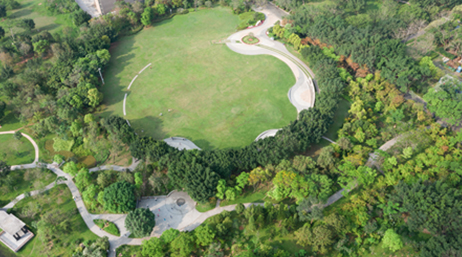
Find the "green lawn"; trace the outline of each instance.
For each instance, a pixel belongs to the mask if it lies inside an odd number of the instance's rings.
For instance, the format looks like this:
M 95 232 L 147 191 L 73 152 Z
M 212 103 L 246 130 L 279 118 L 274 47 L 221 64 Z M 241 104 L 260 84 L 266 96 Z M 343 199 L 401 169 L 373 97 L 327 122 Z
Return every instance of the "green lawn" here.
M 12 172 L 5 177 L 4 176 L 0 182 L 0 206 L 2 207 L 17 197 L 18 195 L 35 190 L 41 189 L 53 182 L 56 178 L 56 175 L 50 171 L 46 169 L 42 171 L 41 169 L 28 169 L 26 170 L 16 170 Z
M 45 256 L 72 256 L 72 254 L 80 242 L 92 240 L 96 240 L 98 237 L 90 231 L 81 217 L 72 198 L 72 196 L 66 185 L 59 185 L 40 196 L 27 198 L 19 202 L 13 209 L 13 213 L 25 222 L 36 236 L 22 248 L 18 253 L 14 254 L 2 244 L 0 242 L 0 256 L 40 257 Z M 34 221 L 36 222 L 40 220 L 40 216 L 46 213 L 56 209 L 68 217 L 70 222 L 69 228 L 66 232 L 56 235 L 58 241 L 49 242 L 41 240 L 41 235 L 32 225 Z M 27 209 L 32 209 L 31 207 L 36 205 L 40 207 L 32 218 L 21 215 Z
M 4 135 L 0 135 L 0 159 L 5 161 L 9 165 L 13 165 L 28 164 L 33 162 L 35 157 L 35 151 L 33 145 L 24 137 L 21 138 L 21 140 L 16 140 L 13 136 L 13 134 L 6 134 Z
M 237 197 L 234 201 L 224 200 L 220 202 L 220 206 L 224 206 L 242 203 L 242 204 L 247 203 L 258 202 L 263 203 L 267 193 L 269 189 L 266 187 L 260 189 L 255 191 L 255 193 L 250 187 L 246 189 L 247 191 Z
M 101 228 L 105 231 L 111 234 L 116 236 L 120 236 L 120 234 L 119 230 L 115 224 L 107 220 L 95 219 L 94 221 L 97 226 Z
M 224 39 L 233 33 L 238 22 L 238 16 L 232 14 L 230 8 L 204 9 L 184 15 L 179 15 L 148 28 L 135 35 L 121 38 L 111 50 L 112 57 L 107 69 L 104 73 L 106 84 L 103 88 L 105 106 L 101 109 L 101 116 L 106 117 L 112 114 L 123 116 L 123 101 L 125 93 L 128 93 L 126 106 L 127 118 L 139 135 L 150 135 L 157 139 L 162 139 L 173 136 L 182 136 L 192 140 L 202 149 L 211 149 L 233 147 L 241 147 L 249 144 L 262 132 L 269 129 L 283 127 L 296 118 L 296 109 L 292 106 L 287 97 L 288 90 L 295 82 L 295 78 L 287 65 L 271 56 L 249 56 L 237 54 L 224 45 L 211 44 L 212 40 Z M 149 63 L 153 64 L 139 75 L 129 91 L 126 90 L 134 76 Z
M 0 26 L 8 28 L 10 23 L 11 25 L 13 20 L 28 19 L 33 19 L 35 24 L 35 28 L 34 32 L 45 31 L 49 31 L 50 33 L 57 32 L 61 30 L 66 26 L 72 26 L 72 22 L 68 14 L 51 15 L 47 13 L 44 5 L 45 1 L 41 0 L 16 0 L 22 5 L 19 9 L 8 11 L 8 17 L 4 21 L 0 21 Z M 23 28 L 12 27 L 14 33 L 18 33 L 23 31 Z M 5 29 L 5 32 L 9 37 L 10 35 L 9 29 Z

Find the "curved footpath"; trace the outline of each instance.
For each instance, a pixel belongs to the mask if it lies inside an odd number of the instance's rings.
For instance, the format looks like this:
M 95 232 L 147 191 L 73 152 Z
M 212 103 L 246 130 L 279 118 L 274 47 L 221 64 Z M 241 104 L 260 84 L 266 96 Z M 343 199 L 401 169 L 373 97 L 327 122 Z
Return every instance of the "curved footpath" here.
M 21 132 L 22 136 L 23 136 L 30 141 L 30 142 L 33 146 L 35 150 L 35 157 L 33 163 L 29 164 L 21 165 L 15 165 L 11 166 L 12 171 L 13 170 L 20 169 L 36 168 L 36 163 L 38 163 L 39 159 L 39 150 L 38 146 L 34 140 L 28 135 L 24 133 Z M 12 131 L 10 131 L 0 132 L 0 135 L 8 134 L 12 134 L 16 133 L 16 130 Z
M 286 14 L 271 4 L 265 6 L 255 10 L 264 14 L 267 17 L 262 25 L 250 29 L 239 31 L 228 37 L 226 44 L 232 51 L 246 55 L 260 55 L 262 54 L 274 56 L 287 64 L 292 71 L 296 79 L 296 84 L 288 91 L 288 97 L 291 102 L 296 108 L 298 112 L 313 107 L 315 102 L 315 86 L 313 80 L 314 74 L 306 64 L 290 53 L 282 43 L 270 39 L 266 34 L 267 30 L 271 27 L 278 21 L 282 20 L 282 17 Z M 250 33 L 253 33 L 260 41 L 257 45 L 251 45 L 245 44 L 241 39 Z

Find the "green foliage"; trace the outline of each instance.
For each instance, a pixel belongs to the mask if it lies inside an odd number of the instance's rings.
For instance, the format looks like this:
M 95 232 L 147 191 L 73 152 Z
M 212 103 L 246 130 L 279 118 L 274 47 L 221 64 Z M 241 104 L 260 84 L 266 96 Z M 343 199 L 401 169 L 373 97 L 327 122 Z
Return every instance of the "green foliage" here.
M 125 220 L 125 227 L 136 237 L 146 237 L 150 235 L 155 225 L 155 217 L 154 213 L 147 208 L 137 208 L 137 209 L 130 211 L 127 216 Z
M 458 82 L 450 81 L 442 85 L 438 88 L 431 88 L 424 96 L 425 101 L 427 101 L 429 110 L 434 113 L 439 117 L 444 118 L 447 123 L 454 125 L 459 123 L 462 116 L 462 95 L 459 93 L 462 89 L 462 84 Z
M 182 233 L 177 237 L 170 243 L 172 255 L 174 256 L 183 257 L 189 257 L 194 249 L 194 245 L 195 239 L 193 233 Z
M 144 26 L 148 26 L 151 25 L 152 15 L 152 9 L 150 7 L 146 7 L 144 10 L 144 11 L 141 16 L 141 22 Z
M 53 162 L 60 164 L 65 160 L 65 157 L 59 154 L 55 154 L 53 160 Z
M 109 211 L 119 213 L 124 213 L 129 211 L 135 209 L 136 203 L 134 192 L 134 186 L 126 181 L 117 182 L 104 189 L 103 204 L 104 208 Z
M 74 12 L 71 14 L 71 18 L 73 22 L 74 25 L 78 27 L 79 26 L 83 24 L 88 22 L 91 18 L 91 17 L 89 14 L 82 10 L 81 10 Z
M 72 176 L 76 175 L 78 171 L 78 168 L 76 163 L 72 161 L 71 161 L 67 163 L 66 163 L 63 168 L 63 171 L 66 173 L 70 174 Z
M 142 252 L 143 256 L 162 257 L 166 256 L 166 243 L 160 238 L 154 237 L 152 237 L 148 240 L 143 240 L 142 245 Z
M 35 52 L 39 55 L 41 55 L 47 51 L 49 46 L 49 42 L 46 40 L 40 40 L 38 41 L 33 43 L 33 47 L 34 51 Z
M 400 236 L 392 229 L 388 229 L 387 231 L 386 229 L 384 236 L 382 240 L 383 246 L 381 247 L 385 248 L 388 248 L 390 251 L 395 252 L 403 247 L 403 243 Z
M 53 146 L 53 148 L 55 152 L 64 151 L 70 151 L 72 148 L 74 144 L 74 140 L 65 140 L 61 138 L 57 137 L 56 137 L 52 140 L 54 141 Z
M 194 230 L 194 234 L 196 238 L 196 243 L 201 246 L 206 246 L 210 245 L 215 237 L 215 231 L 213 231 L 211 227 L 207 225 L 202 225 L 200 226 Z

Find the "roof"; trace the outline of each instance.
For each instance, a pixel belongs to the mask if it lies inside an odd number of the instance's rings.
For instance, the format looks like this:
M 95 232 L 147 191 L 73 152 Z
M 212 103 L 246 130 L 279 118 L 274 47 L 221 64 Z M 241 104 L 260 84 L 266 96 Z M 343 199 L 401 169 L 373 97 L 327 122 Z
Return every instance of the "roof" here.
M 4 211 L 0 211 L 0 228 L 7 233 L 11 235 L 13 235 L 20 231 L 26 224 L 12 214 L 9 214 Z

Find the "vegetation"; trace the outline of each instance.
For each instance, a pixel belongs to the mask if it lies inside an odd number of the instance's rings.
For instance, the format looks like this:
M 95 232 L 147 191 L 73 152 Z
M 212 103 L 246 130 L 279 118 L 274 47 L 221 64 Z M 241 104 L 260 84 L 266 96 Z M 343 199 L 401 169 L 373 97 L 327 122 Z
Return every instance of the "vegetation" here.
M 23 193 L 27 193 L 31 191 L 43 189 L 46 186 L 50 184 L 56 179 L 56 175 L 47 169 L 35 168 L 37 169 L 17 170 L 11 172 L 6 175 L 1 177 L 0 184 L 0 189 L 1 193 L 0 198 L 0 205 L 2 207 Z
M 80 243 L 86 245 L 90 245 L 99 238 L 89 230 L 79 213 L 69 190 L 66 185 L 58 185 L 53 188 L 39 195 L 29 197 L 17 203 L 12 210 L 12 213 L 24 221 L 36 236 L 22 248 L 17 254 L 17 256 L 42 256 L 45 254 L 52 256 L 66 255 L 78 248 Z M 4 248 L 1 243 L 0 253 L 11 251 Z
M 154 213 L 147 208 L 137 208 L 136 210 L 130 211 L 125 220 L 125 227 L 136 237 L 146 237 L 150 235 L 155 225 L 155 217 Z
M 105 231 L 111 234 L 116 236 L 120 236 L 120 234 L 119 230 L 115 224 L 109 221 L 105 220 L 102 220 L 96 219 L 92 221 L 94 221 L 96 225 Z
M 29 141 L 29 140 L 23 137 L 16 139 L 13 134 L 5 134 L 0 136 L 0 158 L 5 161 L 10 165 L 15 165 L 33 163 L 35 155 L 35 150 L 33 146 Z

